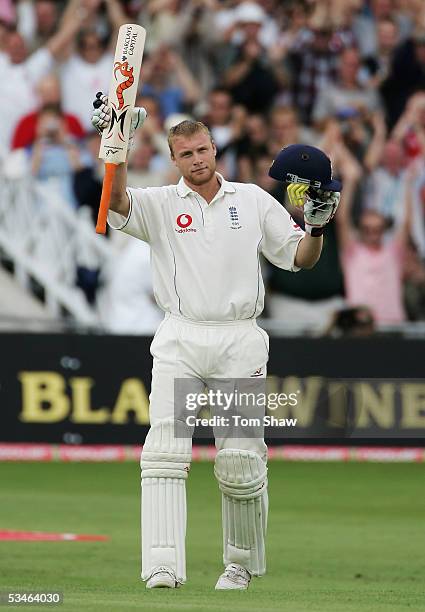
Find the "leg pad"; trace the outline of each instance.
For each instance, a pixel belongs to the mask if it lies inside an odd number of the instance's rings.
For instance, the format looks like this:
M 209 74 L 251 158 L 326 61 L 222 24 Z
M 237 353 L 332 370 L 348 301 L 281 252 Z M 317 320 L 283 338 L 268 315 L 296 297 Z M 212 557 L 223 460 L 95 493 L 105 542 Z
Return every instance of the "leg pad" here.
M 148 580 L 156 566 L 166 566 L 174 570 L 178 581 L 183 584 L 186 580 L 185 544 L 186 522 L 187 517 L 185 482 L 187 478 L 191 459 L 191 438 L 175 438 L 174 420 L 156 423 L 148 432 L 141 456 L 142 506 L 142 580 Z
M 223 545 L 223 556 L 224 564 L 237 563 L 246 568 L 251 574 L 259 576 L 264 574 L 266 569 L 265 552 L 265 538 L 267 526 L 268 503 L 267 486 L 267 466 L 258 454 L 252 451 L 233 449 L 223 449 L 217 453 L 214 470 L 222 495 Z

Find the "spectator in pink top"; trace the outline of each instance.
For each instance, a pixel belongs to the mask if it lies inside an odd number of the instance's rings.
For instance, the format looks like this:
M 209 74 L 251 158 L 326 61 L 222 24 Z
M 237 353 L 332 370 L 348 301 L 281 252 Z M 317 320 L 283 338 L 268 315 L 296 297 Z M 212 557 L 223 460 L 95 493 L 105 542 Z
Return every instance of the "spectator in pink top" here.
M 341 252 L 341 260 L 344 276 L 347 301 L 352 306 L 367 305 L 371 310 L 377 324 L 398 324 L 406 319 L 403 303 L 403 287 L 402 282 L 404 253 L 410 236 L 411 215 L 410 194 L 405 198 L 406 206 L 404 222 L 390 239 L 385 239 L 387 221 L 381 213 L 373 210 L 367 210 L 361 214 L 357 233 L 351 222 L 351 193 L 345 193 L 345 201 L 338 215 L 338 235 Z

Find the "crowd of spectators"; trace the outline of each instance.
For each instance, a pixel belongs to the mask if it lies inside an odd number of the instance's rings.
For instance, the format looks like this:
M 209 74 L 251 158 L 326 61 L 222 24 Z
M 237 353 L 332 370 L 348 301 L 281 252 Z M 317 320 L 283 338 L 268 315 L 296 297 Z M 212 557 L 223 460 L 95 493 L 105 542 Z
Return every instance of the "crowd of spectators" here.
M 75 0 L 0 0 L 0 159 L 5 163 L 24 151 L 28 170 L 40 181 L 55 179 L 69 207 L 88 206 L 97 211 L 103 169 L 97 159 L 98 137 L 89 124 L 92 102 L 97 91 L 107 92 L 117 29 L 129 20 L 143 25 L 148 32 L 137 103 L 148 110 L 148 120 L 138 135 L 129 162 L 129 183 L 135 186 L 156 186 L 178 180 L 170 160 L 166 138 L 167 128 L 188 115 L 208 124 L 218 149 L 218 169 L 229 180 L 256 183 L 276 197 L 301 225 L 300 210 L 290 209 L 282 186 L 267 176 L 271 161 L 283 146 L 297 142 L 319 146 L 332 158 L 334 174 L 343 179 L 344 187 L 339 211 L 325 234 L 324 252 L 315 269 L 291 274 L 263 263 L 269 292 L 265 315 L 325 331 L 337 310 L 356 311 L 361 324 L 350 327 L 355 333 L 373 329 L 373 324 L 398 324 L 408 320 L 425 320 L 425 0 Z

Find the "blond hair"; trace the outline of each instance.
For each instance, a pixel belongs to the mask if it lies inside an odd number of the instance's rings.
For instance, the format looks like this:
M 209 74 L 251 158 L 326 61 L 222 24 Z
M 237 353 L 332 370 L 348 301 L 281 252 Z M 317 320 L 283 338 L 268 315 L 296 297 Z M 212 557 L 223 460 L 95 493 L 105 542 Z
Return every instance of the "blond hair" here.
M 168 143 L 170 151 L 172 158 L 174 154 L 172 147 L 172 142 L 174 138 L 179 136 L 190 137 L 200 132 L 203 132 L 208 135 L 212 143 L 214 142 L 210 131 L 207 126 L 203 123 L 199 121 L 189 120 L 185 120 L 170 128 L 168 135 Z

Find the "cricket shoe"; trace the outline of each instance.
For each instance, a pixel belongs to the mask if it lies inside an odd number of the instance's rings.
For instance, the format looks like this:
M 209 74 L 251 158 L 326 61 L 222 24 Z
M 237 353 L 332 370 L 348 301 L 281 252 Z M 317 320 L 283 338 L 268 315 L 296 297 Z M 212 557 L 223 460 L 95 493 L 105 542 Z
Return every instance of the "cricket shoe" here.
M 146 583 L 146 589 L 159 588 L 177 588 L 181 585 L 177 580 L 175 573 L 173 570 L 165 566 L 158 566 L 154 568 L 150 577 Z
M 214 590 L 247 590 L 251 580 L 251 574 L 244 568 L 240 565 L 235 563 L 230 563 L 226 568 L 223 574 L 219 577 Z

